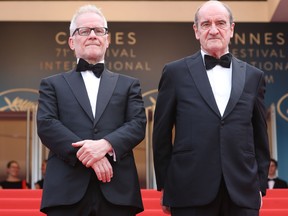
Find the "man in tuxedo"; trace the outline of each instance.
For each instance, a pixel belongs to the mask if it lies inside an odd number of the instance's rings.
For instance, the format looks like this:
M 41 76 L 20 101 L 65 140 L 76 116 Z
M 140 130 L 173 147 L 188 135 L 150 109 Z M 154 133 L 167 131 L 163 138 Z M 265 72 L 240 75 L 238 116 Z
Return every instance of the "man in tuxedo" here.
M 69 46 L 74 51 L 78 63 L 76 69 L 46 78 L 41 81 L 39 93 L 40 93 L 37 117 L 38 133 L 42 142 L 50 151 L 46 171 L 41 207 L 41 211 L 50 216 L 131 216 L 143 210 L 140 187 L 132 149 L 143 140 L 145 135 L 146 121 L 145 111 L 138 79 L 114 73 L 106 69 L 104 60 L 105 52 L 109 45 L 107 22 L 101 11 L 97 7 L 90 5 L 85 5 L 78 10 L 71 20 L 70 29 Z
M 270 161 L 269 171 L 268 178 L 268 187 L 269 189 L 282 188 L 287 188 L 287 182 L 281 179 L 277 176 L 278 162 L 274 159 L 271 158 Z
M 265 84 L 264 73 L 260 70 L 232 56 L 229 52 L 228 46 L 230 40 L 233 36 L 234 28 L 233 16 L 228 6 L 218 1 L 206 1 L 196 12 L 193 26 L 195 33 L 196 39 L 200 41 L 201 50 L 192 55 L 165 65 L 159 85 L 159 92 L 156 104 L 154 119 L 153 144 L 155 173 L 156 175 L 157 189 L 163 191 L 163 208 L 165 212 L 170 211 L 173 216 L 258 216 L 262 201 L 266 191 L 269 162 L 269 150 L 266 126 L 266 113 L 264 103 Z

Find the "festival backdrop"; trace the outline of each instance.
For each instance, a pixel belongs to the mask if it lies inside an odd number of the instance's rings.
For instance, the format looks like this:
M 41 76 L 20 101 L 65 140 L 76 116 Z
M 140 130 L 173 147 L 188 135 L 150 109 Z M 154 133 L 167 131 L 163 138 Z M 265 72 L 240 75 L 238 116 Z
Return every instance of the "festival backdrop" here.
M 75 57 L 67 43 L 69 35 L 68 22 L 0 22 L 0 29 L 2 29 L 0 36 L 1 45 L 0 54 L 0 111 L 23 111 L 37 103 L 39 85 L 41 78 L 72 69 L 75 65 Z M 142 86 L 142 92 L 146 108 L 154 106 L 157 95 L 157 87 L 164 64 L 191 54 L 199 50 L 199 43 L 195 38 L 192 23 L 166 22 L 110 22 L 109 27 L 109 32 L 111 39 L 111 43 L 106 55 L 105 65 L 112 71 L 129 75 L 139 78 Z M 230 52 L 238 58 L 246 61 L 262 69 L 265 73 L 267 83 L 266 102 L 267 109 L 275 106 L 275 112 L 277 151 L 277 156 L 279 164 L 279 175 L 288 181 L 288 138 L 287 134 L 288 128 L 288 34 L 287 23 L 236 23 L 235 32 L 230 44 Z

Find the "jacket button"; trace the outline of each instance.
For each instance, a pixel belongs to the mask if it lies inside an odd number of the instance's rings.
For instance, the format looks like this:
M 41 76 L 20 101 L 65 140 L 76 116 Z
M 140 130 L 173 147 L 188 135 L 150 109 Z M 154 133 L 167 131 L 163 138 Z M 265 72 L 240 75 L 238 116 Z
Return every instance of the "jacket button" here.
M 94 133 L 98 133 L 98 129 L 96 127 L 94 130 Z

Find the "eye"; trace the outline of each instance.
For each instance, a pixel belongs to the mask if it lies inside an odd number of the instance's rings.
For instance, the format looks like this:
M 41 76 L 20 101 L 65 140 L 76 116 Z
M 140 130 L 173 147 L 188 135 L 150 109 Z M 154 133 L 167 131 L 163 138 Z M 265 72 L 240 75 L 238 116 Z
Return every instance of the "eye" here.
M 96 33 L 100 34 L 104 34 L 105 32 L 104 28 L 95 28 L 95 33 L 98 34 Z
M 202 24 L 201 22 L 201 28 L 205 30 L 209 29 L 211 27 L 211 23 L 207 22 L 203 22 Z
M 227 22 L 225 21 L 220 21 L 216 23 L 217 28 L 225 29 L 227 26 Z
M 89 35 L 90 31 L 90 28 L 79 28 L 79 34 L 82 35 Z

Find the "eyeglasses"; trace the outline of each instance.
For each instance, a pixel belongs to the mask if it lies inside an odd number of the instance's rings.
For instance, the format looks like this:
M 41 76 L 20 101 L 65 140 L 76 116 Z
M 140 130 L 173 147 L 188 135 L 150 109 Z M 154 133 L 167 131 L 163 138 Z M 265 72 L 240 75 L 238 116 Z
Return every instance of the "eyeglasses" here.
M 88 27 L 78 27 L 80 28 L 76 28 L 72 35 L 73 37 L 77 31 L 80 36 L 88 36 L 90 35 L 92 30 L 93 30 L 96 36 L 103 36 L 107 34 L 108 32 L 108 28 L 104 27 L 96 27 L 92 28 Z

